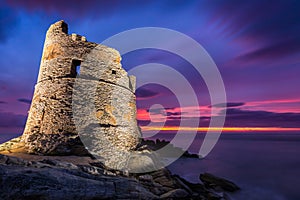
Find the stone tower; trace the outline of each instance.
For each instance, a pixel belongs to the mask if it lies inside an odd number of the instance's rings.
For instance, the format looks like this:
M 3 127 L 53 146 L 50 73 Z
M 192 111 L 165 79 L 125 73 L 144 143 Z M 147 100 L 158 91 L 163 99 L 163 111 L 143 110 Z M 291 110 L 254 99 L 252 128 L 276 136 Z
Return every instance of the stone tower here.
M 135 149 L 139 141 L 140 135 L 136 120 L 135 87 L 135 77 L 131 76 L 127 76 L 127 72 L 123 69 L 120 63 L 121 57 L 117 51 L 108 47 L 87 41 L 85 37 L 75 34 L 68 34 L 68 26 L 63 20 L 51 25 L 47 32 L 42 56 L 40 65 L 40 69 L 25 129 L 22 138 L 25 144 L 26 152 L 47 155 L 61 155 L 76 154 L 86 152 L 78 133 L 79 128 L 81 133 L 89 138 L 87 142 L 95 143 L 97 147 L 88 150 L 93 151 L 106 151 L 108 144 L 121 151 L 130 151 Z M 73 100 L 74 92 L 78 91 L 80 87 L 74 88 L 76 80 L 86 81 L 90 85 L 94 85 L 95 91 L 84 86 L 80 89 L 88 94 L 93 94 L 93 100 L 95 112 L 87 116 L 86 108 L 84 103 L 79 103 L 85 101 L 85 95 L 81 99 L 77 99 L 77 106 L 83 110 L 76 115 L 82 119 L 79 126 L 74 124 L 74 115 L 73 111 L 74 99 Z

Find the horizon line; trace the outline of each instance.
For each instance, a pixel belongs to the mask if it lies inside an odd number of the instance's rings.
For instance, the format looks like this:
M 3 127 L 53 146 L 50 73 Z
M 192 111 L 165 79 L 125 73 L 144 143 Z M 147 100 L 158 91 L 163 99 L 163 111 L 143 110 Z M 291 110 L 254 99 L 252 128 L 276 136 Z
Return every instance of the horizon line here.
M 213 131 L 232 132 L 243 132 L 260 131 L 264 132 L 277 131 L 300 131 L 300 127 L 180 127 L 176 126 L 158 127 L 153 127 L 155 126 L 149 127 L 145 126 L 141 126 L 142 131 L 180 131 L 178 130 L 185 131 L 195 131 L 199 132 L 204 131 L 202 132 Z

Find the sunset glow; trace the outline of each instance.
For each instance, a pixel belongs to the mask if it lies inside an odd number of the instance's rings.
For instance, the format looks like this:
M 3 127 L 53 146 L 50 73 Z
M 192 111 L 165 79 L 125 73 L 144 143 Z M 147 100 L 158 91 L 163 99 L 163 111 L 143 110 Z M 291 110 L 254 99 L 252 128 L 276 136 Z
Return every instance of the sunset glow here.
M 141 127 L 142 131 L 180 131 L 178 130 L 185 131 L 197 131 L 202 132 L 213 131 L 232 132 L 250 132 L 257 131 L 268 132 L 287 131 L 300 131 L 300 128 L 293 128 L 273 127 L 162 127 L 164 128 L 158 127 L 151 127 L 143 126 L 145 127 Z
M 100 43 L 112 36 L 123 31 L 137 28 L 150 27 L 160 27 L 178 31 L 190 37 L 201 45 L 216 64 L 221 74 L 226 90 L 227 102 L 221 102 L 217 105 L 212 105 L 207 85 L 203 78 L 187 60 L 180 56 L 173 53 L 156 49 L 142 49 L 124 54 L 121 62 L 122 66 L 129 74 L 132 69 L 143 64 L 156 63 L 166 65 L 180 73 L 190 85 L 193 91 L 189 92 L 183 89 L 183 85 L 170 74 L 165 74 L 162 69 L 156 70 L 150 67 L 146 72 L 135 74 L 138 82 L 142 82 L 150 77 L 170 83 L 179 90 L 176 94 L 168 87 L 164 87 L 154 81 L 152 85 L 138 85 L 135 92 L 137 104 L 137 117 L 138 123 L 145 131 L 158 130 L 163 127 L 163 131 L 176 131 L 181 123 L 185 125 L 179 129 L 202 131 L 206 131 L 212 118 L 218 118 L 226 114 L 223 132 L 272 131 L 299 131 L 300 127 L 299 64 L 299 38 L 300 30 L 299 9 L 296 2 L 260 3 L 260 1 L 250 1 L 246 3 L 242 1 L 188 1 L 188 3 L 177 1 L 170 3 L 166 1 L 134 1 L 136 6 L 123 0 L 116 4 L 109 1 L 95 1 L 84 4 L 75 4 L 65 9 L 66 4 L 57 3 L 50 8 L 52 1 L 1 1 L 0 30 L 0 49 L 2 57 L 0 81 L 0 133 L 8 133 L 21 134 L 24 128 L 31 102 L 39 68 L 42 45 L 45 39 L 45 32 L 51 24 L 62 19 L 70 24 L 69 33 L 85 34 L 86 40 Z M 184 44 L 183 40 L 175 40 L 171 43 L 166 42 L 166 48 L 176 47 L 180 51 L 199 59 L 198 53 L 191 50 L 191 46 Z M 196 96 L 198 103 L 191 103 L 190 99 L 193 92 Z M 151 107 L 156 104 L 162 105 L 163 109 Z M 183 98 L 183 103 L 177 100 Z M 199 126 L 202 128 L 190 128 Z

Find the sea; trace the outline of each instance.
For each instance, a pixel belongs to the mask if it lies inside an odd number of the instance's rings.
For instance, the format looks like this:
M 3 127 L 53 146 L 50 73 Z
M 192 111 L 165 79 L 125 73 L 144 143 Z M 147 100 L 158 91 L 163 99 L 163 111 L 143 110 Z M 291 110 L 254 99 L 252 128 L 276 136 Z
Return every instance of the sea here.
M 202 182 L 198 179 L 200 174 L 206 172 L 211 173 L 217 176 L 225 178 L 235 183 L 241 187 L 241 191 L 230 194 L 231 199 L 236 200 L 296 200 L 300 199 L 300 133 L 291 132 L 285 133 L 272 132 L 254 133 L 226 133 L 221 134 L 220 138 L 212 151 L 204 159 L 190 158 L 180 158 L 168 166 L 173 174 L 177 174 L 192 182 L 197 183 Z M 189 149 L 190 153 L 197 153 L 202 143 L 204 137 L 204 133 L 198 133 Z M 172 133 L 161 133 L 149 138 L 171 141 L 174 136 Z M 0 143 L 6 141 L 19 135 L 5 134 L 0 134 Z

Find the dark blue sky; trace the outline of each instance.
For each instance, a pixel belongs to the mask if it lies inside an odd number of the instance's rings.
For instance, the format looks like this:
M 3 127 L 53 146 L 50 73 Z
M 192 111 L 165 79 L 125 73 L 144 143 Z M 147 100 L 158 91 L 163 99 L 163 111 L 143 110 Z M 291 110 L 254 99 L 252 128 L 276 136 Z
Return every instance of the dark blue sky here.
M 0 132 L 22 132 L 38 72 L 45 34 L 50 24 L 63 19 L 69 24 L 69 33 L 77 33 L 86 36 L 88 40 L 98 43 L 115 34 L 129 29 L 149 26 L 169 28 L 179 31 L 191 37 L 200 43 L 215 61 L 222 75 L 226 89 L 229 105 L 226 126 L 231 127 L 300 127 L 300 95 L 299 91 L 300 79 L 300 1 L 241 1 L 235 0 L 217 1 L 185 1 L 173 0 L 151 1 L 115 1 L 99 1 L 93 0 L 87 1 L 27 0 L 29 1 L 5 0 L 0 2 L 0 48 L 1 58 L 0 89 Z M 139 120 L 147 125 L 149 119 L 148 109 L 150 104 L 158 102 L 167 103 L 168 125 L 176 125 L 180 119 L 189 120 L 199 117 L 198 111 L 202 109 L 205 114 L 210 104 L 204 84 L 196 85 L 201 77 L 194 74 L 192 68 L 186 63 L 170 53 L 151 50 L 140 52 L 133 52 L 123 57 L 122 66 L 128 70 L 136 65 L 150 62 L 156 62 L 170 65 L 184 75 L 190 82 L 198 95 L 198 99 L 202 100 L 200 106 L 183 108 L 178 112 L 178 104 L 170 99 L 174 98 L 170 92 L 157 86 L 147 87 L 138 91 Z M 153 113 L 153 117 L 159 120 L 163 112 Z M 204 114 L 202 121 L 204 126 L 209 116 Z M 220 113 L 224 112 L 224 107 L 220 106 Z

